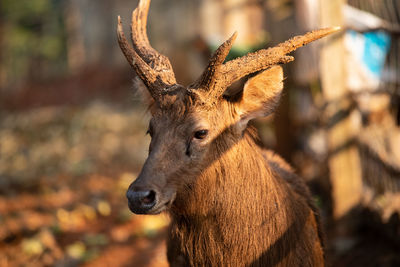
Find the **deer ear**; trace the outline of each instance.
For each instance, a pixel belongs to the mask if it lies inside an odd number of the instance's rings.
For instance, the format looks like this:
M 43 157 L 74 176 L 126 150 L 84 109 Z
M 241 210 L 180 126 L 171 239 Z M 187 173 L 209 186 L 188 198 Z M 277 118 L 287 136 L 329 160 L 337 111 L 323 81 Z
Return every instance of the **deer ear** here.
M 274 66 L 249 79 L 244 86 L 242 97 L 239 101 L 238 106 L 238 112 L 240 116 L 241 125 L 247 125 L 248 121 L 255 118 L 267 116 L 273 112 L 278 104 L 283 87 L 283 71 L 281 66 Z
M 143 82 L 139 77 L 135 77 L 133 81 L 134 88 L 135 88 L 137 93 L 143 101 L 149 108 L 150 112 L 154 104 L 154 100 L 152 96 L 150 94 L 146 86 Z

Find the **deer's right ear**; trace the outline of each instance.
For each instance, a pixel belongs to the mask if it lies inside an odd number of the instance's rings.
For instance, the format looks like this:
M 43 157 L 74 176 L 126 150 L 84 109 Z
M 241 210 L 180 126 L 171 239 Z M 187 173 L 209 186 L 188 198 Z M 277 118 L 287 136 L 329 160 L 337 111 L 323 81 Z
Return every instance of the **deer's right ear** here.
M 249 79 L 244 86 L 242 97 L 238 103 L 237 110 L 240 116 L 240 125 L 246 126 L 249 121 L 254 118 L 267 116 L 273 112 L 278 104 L 283 87 L 283 71 L 281 66 L 274 66 Z
M 139 77 L 135 77 L 133 81 L 133 84 L 136 91 L 140 96 L 144 103 L 148 106 L 150 111 L 151 111 L 151 107 L 153 107 L 155 102 L 154 99 L 149 92 L 149 91 L 146 86 L 143 82 Z

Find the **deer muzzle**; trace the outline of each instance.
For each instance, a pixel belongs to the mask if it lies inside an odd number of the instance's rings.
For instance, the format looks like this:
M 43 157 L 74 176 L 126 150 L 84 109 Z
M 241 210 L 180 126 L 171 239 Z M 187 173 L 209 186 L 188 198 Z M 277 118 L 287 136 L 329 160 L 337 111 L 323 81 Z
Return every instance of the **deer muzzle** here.
M 167 209 L 171 205 L 175 198 L 175 190 L 172 188 L 161 186 L 147 181 L 147 179 L 143 179 L 140 175 L 129 187 L 126 193 L 129 208 L 133 213 L 138 214 L 158 214 Z
M 129 209 L 134 213 L 139 214 L 145 214 L 149 213 L 152 209 L 152 208 L 156 206 L 157 202 L 157 194 L 155 190 L 147 189 L 128 189 L 126 196 L 127 196 Z

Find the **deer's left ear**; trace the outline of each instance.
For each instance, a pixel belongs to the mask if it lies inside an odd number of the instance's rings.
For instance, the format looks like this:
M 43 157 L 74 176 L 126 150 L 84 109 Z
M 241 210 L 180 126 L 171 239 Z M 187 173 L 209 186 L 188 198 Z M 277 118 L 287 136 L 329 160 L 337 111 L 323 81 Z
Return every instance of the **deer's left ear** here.
M 154 114 L 155 104 L 154 106 L 155 101 L 154 99 L 149 92 L 146 86 L 139 77 L 135 77 L 133 81 L 133 85 L 136 91 L 136 94 L 139 95 L 139 96 L 144 103 L 144 104 L 148 106 L 148 112 L 149 110 L 151 114 Z
M 274 66 L 249 79 L 244 86 L 242 97 L 237 104 L 237 111 L 240 116 L 240 125 L 247 126 L 248 121 L 255 118 L 267 116 L 273 112 L 278 104 L 283 87 L 283 69 L 279 66 Z

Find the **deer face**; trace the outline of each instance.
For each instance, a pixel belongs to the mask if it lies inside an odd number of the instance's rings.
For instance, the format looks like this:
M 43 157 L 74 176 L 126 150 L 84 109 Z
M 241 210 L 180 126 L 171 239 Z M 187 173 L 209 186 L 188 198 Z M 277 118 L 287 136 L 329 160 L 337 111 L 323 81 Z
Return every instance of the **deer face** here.
M 149 155 L 138 178 L 130 186 L 127 193 L 129 207 L 134 213 L 143 214 L 152 214 L 161 212 L 172 205 L 176 195 L 190 187 L 197 177 L 222 151 L 218 147 L 221 143 L 221 139 L 228 139 L 235 144 L 242 136 L 249 120 L 256 117 L 267 115 L 273 111 L 281 92 L 283 75 L 281 67 L 275 66 L 250 79 L 245 85 L 240 97 L 234 101 L 221 97 L 213 101 L 203 102 L 208 91 L 189 90 L 182 87 L 170 94 L 162 97 L 162 106 L 158 101 L 152 104 L 152 118 L 149 123 L 148 134 L 152 137 L 149 149 Z
M 234 121 L 235 113 L 230 111 L 231 105 L 226 101 L 219 102 L 212 107 L 203 105 L 195 100 L 196 96 L 189 94 L 187 90 L 182 88 L 177 94 L 164 96 L 164 102 L 169 104 L 161 106 L 155 102 L 152 107 L 152 117 L 149 123 L 148 133 L 151 137 L 148 157 L 138 177 L 130 186 L 127 192 L 129 206 L 132 212 L 139 214 L 153 214 L 161 212 L 172 205 L 176 195 L 182 190 L 186 190 L 195 180 L 198 175 L 210 161 L 210 149 L 215 145 L 215 141 L 229 124 Z M 220 122 L 222 118 L 224 123 Z
M 148 157 L 137 179 L 130 186 L 127 192 L 128 203 L 132 212 L 139 214 L 145 213 L 150 214 L 159 213 L 171 205 L 179 188 L 183 187 L 190 182 L 194 175 L 191 170 L 201 162 L 207 152 L 210 139 L 209 131 L 210 125 L 206 116 L 202 116 L 195 106 L 190 104 L 190 97 L 186 95 L 183 89 L 177 97 L 165 96 L 170 103 L 167 107 L 160 108 L 158 105 L 152 108 L 152 117 L 150 121 L 147 133 L 151 136 L 151 140 Z
M 282 69 L 275 65 L 291 62 L 294 58 L 286 54 L 304 45 L 338 30 L 338 28 L 323 29 L 298 36 L 273 48 L 263 49 L 234 60 L 223 63 L 236 37 L 236 32 L 216 50 L 200 78 L 186 88 L 176 83 L 175 77 L 169 60 L 151 47 L 146 34 L 147 14 L 151 0 L 141 0 L 132 15 L 132 48 L 123 34 L 120 18 L 118 18 L 118 41 L 121 49 L 128 61 L 144 84 L 154 102 L 151 106 L 152 117 L 148 132 L 152 137 L 148 157 L 138 177 L 130 186 L 127 192 L 129 207 L 136 214 L 157 214 L 170 206 L 179 192 L 188 188 L 209 163 L 218 157 L 220 140 L 238 141 L 247 126 L 248 121 L 256 117 L 265 116 L 271 113 L 280 96 L 283 78 Z M 223 93 L 230 84 L 247 75 L 263 71 L 248 81 L 240 95 L 232 102 L 224 98 Z
M 197 107 L 193 105 L 187 105 L 183 100 L 174 102 L 168 109 L 160 109 L 155 112 L 149 124 L 148 133 L 151 137 L 148 157 L 137 179 L 131 185 L 128 190 L 127 194 L 129 206 L 132 212 L 140 214 L 145 213 L 159 213 L 171 205 L 178 191 L 191 183 L 200 169 L 208 152 L 212 138 L 213 132 L 210 120 L 206 113 L 199 111 Z

